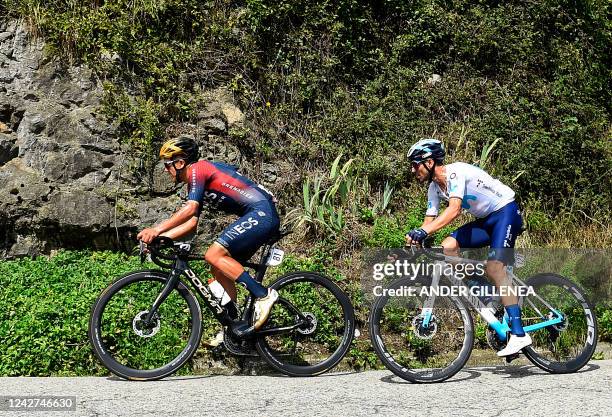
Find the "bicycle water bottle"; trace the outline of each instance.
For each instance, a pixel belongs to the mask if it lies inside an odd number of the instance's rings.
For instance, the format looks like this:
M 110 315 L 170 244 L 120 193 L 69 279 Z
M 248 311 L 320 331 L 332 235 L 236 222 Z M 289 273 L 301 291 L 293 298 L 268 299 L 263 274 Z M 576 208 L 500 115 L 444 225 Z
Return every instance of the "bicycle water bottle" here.
M 221 306 L 225 306 L 227 304 L 232 300 L 222 285 L 216 280 L 217 279 L 212 278 L 208 280 L 208 285 L 211 292 L 217 299 L 221 300 L 220 302 Z

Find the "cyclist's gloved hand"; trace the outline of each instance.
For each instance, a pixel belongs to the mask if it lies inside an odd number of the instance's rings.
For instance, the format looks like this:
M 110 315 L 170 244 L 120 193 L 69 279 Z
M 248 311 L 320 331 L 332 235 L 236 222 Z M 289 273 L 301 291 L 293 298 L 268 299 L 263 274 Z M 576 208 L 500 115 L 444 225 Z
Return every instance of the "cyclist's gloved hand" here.
M 417 228 L 419 229 L 414 229 L 410 231 L 407 235 L 412 241 L 414 243 L 420 244 L 421 243 L 427 238 L 428 234 L 426 231 L 421 228 Z

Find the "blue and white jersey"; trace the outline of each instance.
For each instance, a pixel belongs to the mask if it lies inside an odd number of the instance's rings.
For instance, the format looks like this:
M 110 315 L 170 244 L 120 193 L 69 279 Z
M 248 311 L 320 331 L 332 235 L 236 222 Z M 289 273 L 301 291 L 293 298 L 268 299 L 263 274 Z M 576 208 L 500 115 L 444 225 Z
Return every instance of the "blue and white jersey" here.
M 478 167 L 462 162 L 456 162 L 446 166 L 447 193 L 443 192 L 434 180 L 429 184 L 427 216 L 437 216 L 440 205 L 440 199 L 448 200 L 453 197 L 462 198 L 462 208 L 476 217 L 483 218 L 506 205 L 514 200 L 515 194 L 513 190 Z

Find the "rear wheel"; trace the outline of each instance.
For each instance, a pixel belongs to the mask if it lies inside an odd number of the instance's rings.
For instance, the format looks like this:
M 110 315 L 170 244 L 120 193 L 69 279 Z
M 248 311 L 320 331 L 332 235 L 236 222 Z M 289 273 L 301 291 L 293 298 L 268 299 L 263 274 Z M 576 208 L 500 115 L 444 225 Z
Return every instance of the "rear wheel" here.
M 531 346 L 525 348 L 523 352 L 531 362 L 542 369 L 552 373 L 572 373 L 582 368 L 591 358 L 595 350 L 597 341 L 597 325 L 594 314 L 594 309 L 587 299 L 583 291 L 576 285 L 562 276 L 551 274 L 541 274 L 531 278 L 526 282 L 527 286 L 532 287 L 538 297 L 530 295 L 523 298 L 521 314 L 524 327 L 557 317 L 557 311 L 564 318 L 561 323 L 543 328 L 530 333 L 533 341 Z
M 347 352 L 353 339 L 355 326 L 353 307 L 348 297 L 334 282 L 319 274 L 311 272 L 295 272 L 282 276 L 270 286 L 278 291 L 279 298 L 272 308 L 269 318 L 260 331 L 274 328 L 293 327 L 298 323 L 303 323 L 299 327 L 275 334 L 257 336 L 256 347 L 260 355 L 275 369 L 285 374 L 293 376 L 308 376 L 320 374 L 329 370 L 338 364 Z
M 149 322 L 145 320 L 149 309 L 166 284 L 169 275 L 159 271 L 138 271 L 119 278 L 103 291 L 93 306 L 88 331 L 90 341 L 99 360 L 113 373 L 124 378 L 136 380 L 149 380 L 162 378 L 175 372 L 188 361 L 198 348 L 201 335 L 201 310 L 196 298 L 181 281 L 160 306 L 157 312 Z

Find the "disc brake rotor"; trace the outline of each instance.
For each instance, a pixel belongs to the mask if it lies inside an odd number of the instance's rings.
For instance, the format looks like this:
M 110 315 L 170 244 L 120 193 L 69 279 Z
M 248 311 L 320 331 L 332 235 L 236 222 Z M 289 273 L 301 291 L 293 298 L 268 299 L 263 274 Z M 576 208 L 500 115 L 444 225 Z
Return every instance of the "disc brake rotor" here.
M 303 315 L 306 319 L 308 323 L 303 326 L 308 326 L 303 328 L 299 326 L 296 330 L 301 334 L 306 335 L 313 334 L 316 329 L 317 325 L 317 321 L 316 316 L 312 313 L 308 312 L 304 312 Z M 296 320 L 299 320 L 299 317 L 296 317 Z
M 147 310 L 139 312 L 134 318 L 133 321 L 133 329 L 136 334 L 141 337 L 148 338 L 153 336 L 158 333 L 161 324 L 160 317 L 155 313 L 152 318 L 150 323 L 145 323 L 145 319 L 148 312 Z
M 429 322 L 428 326 L 424 328 L 423 324 L 424 318 L 420 316 L 414 317 L 412 321 L 413 331 L 416 337 L 420 339 L 431 339 L 435 334 L 437 330 L 437 321 L 436 317 L 432 315 Z

